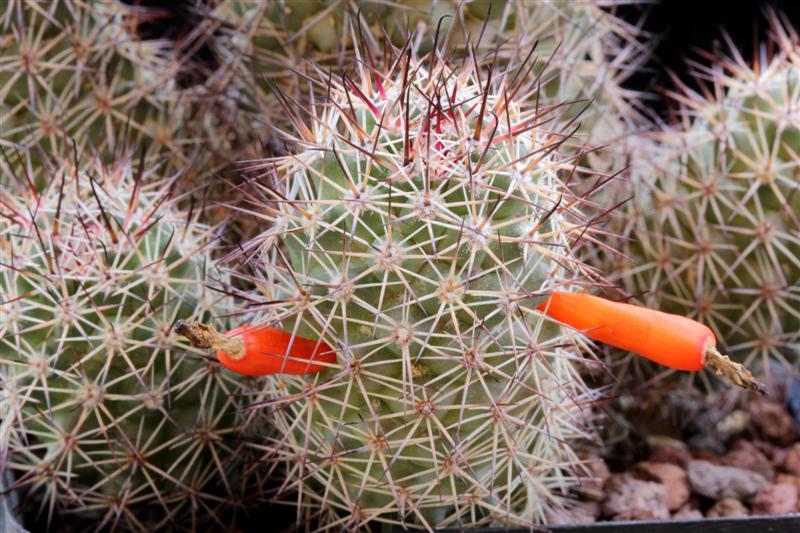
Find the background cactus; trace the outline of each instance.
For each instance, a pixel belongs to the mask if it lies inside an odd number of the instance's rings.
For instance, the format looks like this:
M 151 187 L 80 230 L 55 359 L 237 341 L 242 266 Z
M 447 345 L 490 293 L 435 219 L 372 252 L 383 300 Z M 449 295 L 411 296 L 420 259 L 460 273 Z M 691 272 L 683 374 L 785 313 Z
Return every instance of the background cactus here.
M 68 160 L 39 151 L 36 165 L 22 164 L 0 207 L 0 372 L 0 470 L 11 469 L 18 474 L 12 488 L 27 490 L 49 522 L 57 512 L 73 513 L 82 520 L 98 520 L 91 526 L 140 531 L 150 528 L 193 529 L 204 521 L 225 528 L 225 513 L 241 506 L 246 483 L 241 463 L 243 435 L 255 429 L 253 413 L 245 416 L 235 410 L 247 392 L 242 382 L 179 341 L 170 328 L 178 317 L 189 316 L 208 319 L 230 311 L 229 298 L 206 287 L 206 280 L 214 275 L 210 259 L 211 228 L 197 222 L 197 213 L 178 212 L 169 196 L 179 178 L 167 168 L 127 152 L 108 162 L 86 154 Z M 39 191 L 33 185 L 34 181 L 49 183 Z
M 770 359 L 793 367 L 800 356 L 800 225 L 800 115 L 800 60 L 798 35 L 772 13 L 771 18 L 775 54 L 767 54 L 765 47 L 752 67 L 735 51 L 707 67 L 695 64 L 697 77 L 711 81 L 710 89 L 700 94 L 684 86 L 670 95 L 681 105 L 680 122 L 631 146 L 632 185 L 637 195 L 620 219 L 628 243 L 624 251 L 630 256 L 613 264 L 626 291 L 641 296 L 647 305 L 690 316 L 711 326 L 727 350 L 747 365 L 767 372 Z
M 497 55 L 500 64 L 519 62 L 537 42 L 537 57 L 551 57 L 551 66 L 538 94 L 545 106 L 576 99 L 569 107 L 574 117 L 581 111 L 579 139 L 596 147 L 624 133 L 626 125 L 637 122 L 636 95 L 621 88 L 621 83 L 648 52 L 638 39 L 637 29 L 594 3 L 507 2 L 405 1 L 388 5 L 379 1 L 237 2 L 177 2 L 159 8 L 129 0 L 90 4 L 74 0 L 33 2 L 15 0 L 0 13 L 0 127 L 4 146 L 31 146 L 39 143 L 48 150 L 65 153 L 74 141 L 79 148 L 91 146 L 112 154 L 121 132 L 184 169 L 185 187 L 209 192 L 214 210 L 207 210 L 213 221 L 230 220 L 226 238 L 234 243 L 258 231 L 237 214 L 236 172 L 230 172 L 233 162 L 286 152 L 276 133 L 293 131 L 283 106 L 310 105 L 309 93 L 320 86 L 306 83 L 310 59 L 339 69 L 354 59 L 352 42 L 364 39 L 374 50 L 383 49 L 384 33 L 399 47 L 414 31 L 411 45 L 417 52 L 430 51 L 439 20 L 443 20 L 440 41 L 447 39 L 451 49 L 463 50 L 467 34 L 483 50 L 492 50 L 501 34 L 508 40 Z M 606 172 L 613 166 L 589 152 L 588 165 Z
M 339 351 L 339 366 L 311 378 L 271 377 L 267 405 L 274 413 L 278 436 L 266 446 L 264 460 L 287 464 L 285 488 L 299 491 L 299 523 L 313 518 L 329 529 L 375 527 L 380 523 L 427 527 L 501 523 L 530 525 L 544 520 L 581 473 L 571 443 L 590 436 L 583 405 L 593 397 L 578 375 L 579 336 L 549 321 L 535 309 L 551 288 L 592 282 L 595 273 L 577 261 L 573 252 L 594 229 L 578 208 L 589 200 L 574 195 L 565 182 L 582 180 L 573 155 L 563 155 L 558 149 L 571 141 L 555 107 L 535 106 L 535 84 L 524 63 L 517 71 L 496 70 L 470 61 L 460 64 L 429 58 L 419 62 L 409 50 L 375 65 L 355 65 L 341 81 L 332 77 L 325 100 L 296 123 L 307 126 L 297 133 L 306 149 L 299 153 L 253 165 L 251 171 L 262 174 L 255 213 L 268 229 L 243 250 L 252 261 L 243 275 L 258 284 L 265 297 L 259 322 L 312 338 L 320 338 Z
M 89 3 L 78 0 L 53 0 L 30 2 L 14 0 L 0 11 L 0 146 L 13 148 L 39 146 L 54 153 L 69 154 L 74 143 L 79 150 L 96 150 L 111 158 L 126 147 L 118 146 L 118 139 L 147 148 L 148 156 L 166 158 L 182 173 L 177 192 L 191 191 L 183 205 L 193 202 L 203 212 L 203 221 L 216 225 L 225 221 L 224 241 L 235 242 L 256 232 L 243 217 L 236 217 L 236 162 L 281 150 L 274 142 L 274 128 L 287 129 L 274 94 L 251 55 L 256 24 L 263 16 L 268 4 L 235 3 L 252 15 L 247 19 L 231 18 L 234 2 L 176 1 L 163 6 L 132 0 Z M 9 175 L 7 163 L 0 157 L 0 184 Z
M 641 38 L 639 27 L 616 16 L 614 3 L 557 1 L 535 2 L 524 0 L 400 0 L 389 3 L 378 0 L 320 0 L 304 2 L 273 1 L 257 24 L 253 52 L 257 65 L 272 65 L 272 77 L 287 80 L 284 88 L 299 80 L 291 70 L 304 71 L 303 61 L 311 57 L 318 63 L 334 61 L 343 67 L 352 57 L 353 41 L 362 41 L 381 49 L 386 36 L 397 48 L 406 43 L 420 56 L 432 49 L 437 31 L 439 47 L 447 46 L 451 53 L 470 54 L 467 38 L 477 50 L 491 51 L 500 43 L 499 61 L 518 65 L 535 45 L 537 57 L 549 58 L 550 64 L 538 95 L 548 105 L 580 100 L 573 108 L 573 113 L 585 108 L 588 99 L 594 102 L 582 115 L 582 132 L 593 132 L 584 139 L 599 146 L 629 132 L 631 128 L 641 125 L 642 108 L 637 92 L 622 87 L 622 82 L 649 57 L 649 47 Z M 249 12 L 243 20 L 252 21 L 255 15 Z
M 207 176 L 241 158 L 241 154 L 257 139 L 255 131 L 270 134 L 266 126 L 272 121 L 273 102 L 255 81 L 245 55 L 250 44 L 248 25 L 234 27 L 215 17 L 213 9 L 201 1 L 186 7 L 178 26 L 172 26 L 173 33 L 162 36 L 152 28 L 171 13 L 170 9 L 126 6 L 120 2 L 87 3 L 75 0 L 34 2 L 13 1 L 0 12 L 0 28 L 4 39 L 0 54 L 0 124 L 5 145 L 31 146 L 39 144 L 51 152 L 62 151 L 73 143 L 113 154 L 117 138 L 148 145 L 172 158 L 198 186 L 208 181 Z

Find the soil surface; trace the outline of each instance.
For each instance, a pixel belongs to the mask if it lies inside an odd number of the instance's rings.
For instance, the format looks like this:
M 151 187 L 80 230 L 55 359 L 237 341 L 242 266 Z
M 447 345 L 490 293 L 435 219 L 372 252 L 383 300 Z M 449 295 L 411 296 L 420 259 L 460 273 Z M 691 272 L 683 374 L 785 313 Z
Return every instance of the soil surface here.
M 573 506 L 550 516 L 552 524 L 587 524 L 603 521 L 632 520 L 676 520 L 765 515 L 791 515 L 800 511 L 800 377 L 770 382 L 771 395 L 767 398 L 731 389 L 718 393 L 705 394 L 695 389 L 661 386 L 620 396 L 612 400 L 610 421 L 605 429 L 607 448 L 602 454 L 586 452 L 582 457 L 593 478 L 575 493 Z

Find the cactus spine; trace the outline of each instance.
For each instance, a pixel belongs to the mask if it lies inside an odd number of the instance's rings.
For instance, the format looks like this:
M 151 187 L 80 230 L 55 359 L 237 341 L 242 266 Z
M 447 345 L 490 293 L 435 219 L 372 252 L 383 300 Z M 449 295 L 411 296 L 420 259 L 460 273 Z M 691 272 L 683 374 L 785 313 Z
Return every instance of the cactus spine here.
M 576 372 L 579 336 L 545 319 L 535 308 L 550 288 L 589 281 L 590 270 L 576 260 L 573 251 L 592 229 L 578 209 L 587 199 L 574 196 L 564 182 L 575 178 L 575 157 L 559 153 L 570 137 L 559 124 L 557 107 L 535 107 L 535 79 L 529 81 L 525 63 L 511 73 L 469 61 L 459 65 L 431 56 L 420 62 L 408 48 L 395 52 L 382 67 L 357 65 L 340 79 L 331 78 L 326 102 L 316 104 L 305 121 L 297 120 L 303 152 L 253 165 L 271 177 L 261 180 L 264 210 L 254 212 L 269 227 L 247 248 L 267 302 L 259 322 L 323 340 L 339 351 L 339 366 L 311 378 L 277 377 L 270 380 L 277 436 L 267 449 L 264 460 L 287 463 L 286 487 L 299 490 L 300 515 L 333 529 L 399 524 L 415 527 L 540 523 L 577 479 L 573 441 L 590 435 L 581 405 L 592 397 Z
M 238 380 L 180 343 L 170 328 L 178 316 L 213 317 L 230 311 L 226 297 L 205 287 L 209 274 L 211 229 L 176 209 L 168 195 L 177 180 L 157 177 L 167 170 L 127 152 L 108 163 L 87 155 L 82 162 L 38 154 L 35 173 L 48 174 L 47 186 L 39 190 L 23 168 L 0 209 L 0 379 L 3 385 L 0 395 L 0 468 L 18 472 L 13 489 L 28 490 L 50 522 L 63 511 L 104 527 L 141 531 L 151 527 L 190 529 L 205 521 L 224 525 L 224 513 L 241 501 L 241 481 L 235 460 L 248 419 L 235 412 L 245 390 Z

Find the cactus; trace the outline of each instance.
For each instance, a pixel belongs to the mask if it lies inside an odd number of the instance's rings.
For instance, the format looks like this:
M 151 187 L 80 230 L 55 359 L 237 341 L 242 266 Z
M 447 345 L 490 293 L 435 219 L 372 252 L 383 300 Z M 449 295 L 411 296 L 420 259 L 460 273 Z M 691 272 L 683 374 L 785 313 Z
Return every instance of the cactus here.
M 288 85 L 297 80 L 286 66 L 302 70 L 302 60 L 312 57 L 317 63 L 335 61 L 341 66 L 351 59 L 354 40 L 381 46 L 386 35 L 397 48 L 406 43 L 420 56 L 431 51 L 435 40 L 453 53 L 469 54 L 469 45 L 488 52 L 500 43 L 499 62 L 518 64 L 534 46 L 538 56 L 550 58 L 549 76 L 542 79 L 542 89 L 538 96 L 548 105 L 581 99 L 571 109 L 576 114 L 591 99 L 594 105 L 583 111 L 581 132 L 586 134 L 583 140 L 597 146 L 621 137 L 642 123 L 642 109 L 637 92 L 622 87 L 622 82 L 649 57 L 649 48 L 641 39 L 640 28 L 614 15 L 613 4 L 606 5 L 596 2 L 501 0 L 399 0 L 389 3 L 380 0 L 329 1 L 318 0 L 299 3 L 278 1 L 271 4 L 258 25 L 253 51 L 260 65 L 272 65 L 275 77 L 288 76 Z M 617 162 L 589 154 L 592 164 L 609 171 Z
M 6 142 L 27 146 L 40 145 L 54 153 L 63 147 L 65 138 L 72 137 L 82 147 L 87 140 L 97 145 L 107 136 L 111 145 L 129 121 L 132 134 L 141 132 L 151 115 L 145 99 L 162 80 L 152 80 L 148 83 L 135 83 L 133 65 L 117 53 L 117 45 L 121 40 L 118 27 L 110 19 L 100 20 L 99 13 L 78 2 L 16 2 L 9 4 L 3 12 L 2 28 L 9 41 L 2 49 L 0 95 L 3 107 L 3 131 Z
M 12 488 L 30 491 L 30 502 L 38 502 L 49 523 L 62 512 L 75 514 L 96 528 L 142 531 L 146 528 L 192 529 L 205 521 L 223 528 L 226 512 L 241 504 L 245 479 L 235 458 L 241 451 L 243 434 L 252 430 L 253 416 L 236 413 L 246 391 L 244 384 L 178 340 L 170 328 L 178 316 L 213 317 L 230 311 L 229 298 L 206 287 L 205 278 L 212 275 L 209 244 L 213 229 L 196 222 L 197 213 L 180 213 L 169 196 L 178 177 L 160 164 L 127 152 L 104 164 L 97 155 L 66 159 L 37 153 L 38 167 L 24 161 L 0 207 L 0 447 L 0 470 L 11 469 L 18 473 Z M 31 171 L 50 177 L 41 181 L 26 172 Z M 32 182 L 49 183 L 39 191 Z
M 266 447 L 264 460 L 287 464 L 285 488 L 298 490 L 298 520 L 313 519 L 329 529 L 376 527 L 381 523 L 421 528 L 540 523 L 560 502 L 581 472 L 572 444 L 591 435 L 582 405 L 593 397 L 578 375 L 580 336 L 547 319 L 535 309 L 552 288 L 593 283 L 593 272 L 575 259 L 574 252 L 594 229 L 578 209 L 589 200 L 574 195 L 565 182 L 580 180 L 574 155 L 563 156 L 558 149 L 570 142 L 567 126 L 559 122 L 559 106 L 536 107 L 536 78 L 526 78 L 528 63 L 511 72 L 470 61 L 454 65 L 444 56 L 418 59 L 410 50 L 381 65 L 354 65 L 343 78 L 332 77 L 325 92 L 330 98 L 309 111 L 308 120 L 294 119 L 305 151 L 252 165 L 251 171 L 262 173 L 260 208 L 254 212 L 268 229 L 242 250 L 251 261 L 246 279 L 256 281 L 266 300 L 258 322 L 322 340 L 338 351 L 338 366 L 311 377 L 271 376 L 270 399 L 260 405 L 274 408 L 276 436 Z
M 768 372 L 770 360 L 794 367 L 800 354 L 800 227 L 800 96 L 800 59 L 797 34 L 772 13 L 771 18 L 776 54 L 762 54 L 752 67 L 737 52 L 706 67 L 697 64 L 697 76 L 714 82 L 711 89 L 701 94 L 686 87 L 671 94 L 681 107 L 681 121 L 649 138 L 642 138 L 632 154 L 633 186 L 639 194 L 623 216 L 628 223 L 623 232 L 629 239 L 628 256 L 618 267 L 624 288 L 633 294 L 644 294 L 646 304 L 699 319 L 711 326 L 728 351 L 744 363 Z
M 0 53 L 0 119 L 5 145 L 40 146 L 55 153 L 64 152 L 74 142 L 81 148 L 99 149 L 110 155 L 120 148 L 114 144 L 124 131 L 129 141 L 158 146 L 177 166 L 197 168 L 208 174 L 242 157 L 242 151 L 260 135 L 267 139 L 266 125 L 274 120 L 270 112 L 276 106 L 254 81 L 245 57 L 249 43 L 248 26 L 232 27 L 215 18 L 213 9 L 198 1 L 185 17 L 194 25 L 175 39 L 144 39 L 139 28 L 163 15 L 163 10 L 124 6 L 121 2 L 88 3 L 75 0 L 33 2 L 15 1 L 0 12 L 0 30 L 3 39 Z M 204 62 L 193 58 L 198 49 L 211 58 Z M 187 177 L 199 182 L 196 172 L 186 172 Z
M 161 7 L 135 1 L 85 2 L 77 0 L 52 0 L 32 2 L 17 0 L 0 11 L 0 146 L 23 147 L 39 145 L 55 153 L 69 153 L 74 142 L 80 150 L 99 150 L 109 158 L 124 148 L 117 140 L 148 146 L 149 155 L 160 155 L 182 171 L 178 192 L 192 191 L 191 202 L 203 205 L 203 221 L 215 225 L 226 222 L 225 241 L 235 242 L 257 232 L 244 218 L 232 216 L 237 200 L 235 162 L 259 157 L 258 146 L 273 146 L 274 128 L 285 129 L 271 88 L 261 81 L 261 71 L 251 56 L 254 24 L 262 17 L 267 5 L 248 5 L 253 17 L 247 20 L 230 19 L 233 2 L 177 2 Z M 0 172 L 0 185 L 9 174 Z M 0 158 L 0 171 L 8 166 Z

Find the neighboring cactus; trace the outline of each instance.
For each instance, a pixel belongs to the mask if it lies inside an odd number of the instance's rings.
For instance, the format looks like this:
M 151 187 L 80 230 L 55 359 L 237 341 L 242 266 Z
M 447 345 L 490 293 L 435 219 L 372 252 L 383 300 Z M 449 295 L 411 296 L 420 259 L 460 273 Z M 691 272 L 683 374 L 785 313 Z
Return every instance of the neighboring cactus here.
M 800 351 L 800 178 L 800 38 L 772 14 L 772 26 L 777 52 L 769 59 L 765 53 L 750 67 L 738 53 L 705 67 L 696 67 L 699 78 L 713 81 L 712 89 L 701 94 L 686 88 L 671 95 L 682 106 L 682 122 L 638 143 L 630 155 L 636 198 L 622 217 L 628 244 L 625 252 L 631 257 L 615 265 L 623 287 L 649 305 L 695 318 L 711 326 L 727 350 L 747 365 L 767 373 L 769 359 L 794 367 Z
M 31 167 L 19 169 L 14 186 L 3 186 L 0 219 L 0 471 L 10 468 L 17 473 L 13 488 L 30 492 L 28 510 L 38 507 L 51 521 L 54 511 L 72 513 L 91 522 L 91 529 L 105 527 L 139 531 L 151 527 L 189 530 L 204 521 L 224 527 L 226 511 L 242 504 L 245 480 L 237 456 L 242 453 L 242 433 L 252 429 L 237 408 L 245 391 L 239 380 L 208 361 L 173 335 L 172 324 L 180 316 L 213 318 L 232 310 L 227 296 L 206 287 L 206 279 L 213 275 L 210 257 L 211 228 L 198 223 L 195 215 L 176 211 L 169 197 L 178 175 L 159 180 L 169 170 L 125 152 L 107 164 L 86 155 L 81 162 L 38 154 L 34 173 L 48 175 L 41 191 L 32 186 Z
M 259 138 L 268 139 L 274 104 L 255 82 L 246 59 L 249 42 L 249 26 L 231 27 L 214 17 L 213 10 L 200 1 L 192 5 L 185 18 L 194 24 L 170 39 L 141 34 L 140 27 L 164 15 L 163 9 L 125 6 L 120 2 L 87 3 L 74 0 L 53 0 L 38 2 L 14 1 L 0 12 L 0 31 L 4 40 L 0 52 L 0 125 L 5 143 L 20 146 L 42 145 L 48 151 L 65 153 L 74 141 L 79 148 L 91 146 L 110 154 L 121 148 L 114 143 L 127 132 L 126 139 L 156 146 L 183 168 L 190 164 L 208 174 L 241 158 L 242 152 Z M 209 58 L 204 62 L 194 58 L 199 49 Z M 193 178 L 198 173 L 187 171 Z
M 419 56 L 430 51 L 438 31 L 438 45 L 468 56 L 467 36 L 478 50 L 490 51 L 499 43 L 498 61 L 517 65 L 536 46 L 536 56 L 550 58 L 550 64 L 539 95 L 545 105 L 581 100 L 572 106 L 573 114 L 594 102 L 581 116 L 583 140 L 595 147 L 625 135 L 641 123 L 641 106 L 636 92 L 622 87 L 622 82 L 649 57 L 649 48 L 641 39 L 639 27 L 614 15 L 614 4 L 595 2 L 506 0 L 399 0 L 389 3 L 379 0 L 284 2 L 279 0 L 270 4 L 265 16 L 258 24 L 253 51 L 258 64 L 274 66 L 274 76 L 280 79 L 282 71 L 290 82 L 296 81 L 291 68 L 303 70 L 302 61 L 312 57 L 316 62 L 336 60 L 341 66 L 351 60 L 353 39 L 376 44 L 383 50 L 384 34 L 399 48 L 406 42 Z M 608 171 L 614 164 L 590 154 L 592 163 Z
M 77 141 L 79 147 L 88 141 L 97 147 L 108 136 L 109 150 L 115 148 L 113 143 L 129 121 L 131 135 L 140 134 L 153 113 L 145 99 L 162 84 L 162 80 L 151 80 L 147 83 L 137 83 L 133 66 L 117 53 L 116 45 L 121 42 L 120 28 L 109 19 L 100 20 L 97 12 L 78 2 L 68 0 L 64 2 L 12 2 L 2 12 L 2 30 L 11 41 L 0 50 L 0 95 L 3 137 L 6 142 L 26 146 L 39 145 L 54 152 L 69 144 L 68 137 Z M 114 3 L 108 3 L 107 8 L 122 7 Z
M 183 176 L 177 192 L 192 191 L 190 198 L 203 211 L 203 221 L 212 223 L 229 222 L 223 234 L 226 243 L 234 243 L 258 232 L 248 221 L 234 216 L 238 196 L 230 181 L 239 178 L 235 162 L 254 159 L 274 147 L 275 129 L 286 130 L 273 90 L 262 79 L 263 70 L 251 57 L 253 30 L 264 15 L 267 4 L 247 4 L 251 18 L 229 20 L 233 2 L 179 1 L 160 7 L 150 2 L 84 2 L 77 0 L 53 0 L 30 2 L 17 0 L 0 11 L 0 147 L 40 146 L 55 153 L 69 154 L 74 143 L 80 151 L 89 147 L 111 157 L 124 148 L 117 140 L 148 146 L 148 153 L 168 160 Z M 0 184 L 6 183 L 8 164 L 0 157 Z
M 314 377 L 277 376 L 270 379 L 277 437 L 268 444 L 265 460 L 287 463 L 286 488 L 299 490 L 300 520 L 313 519 L 332 529 L 378 527 L 380 523 L 422 527 L 503 524 L 529 525 L 543 522 L 581 473 L 571 444 L 592 434 L 584 425 L 590 410 L 581 408 L 593 396 L 578 376 L 580 335 L 549 320 L 535 308 L 552 288 L 592 283 L 591 271 L 574 259 L 574 250 L 594 228 L 578 211 L 585 199 L 573 195 L 565 182 L 581 180 L 573 156 L 563 156 L 558 149 L 569 140 L 568 129 L 559 125 L 559 107 L 536 106 L 535 82 L 526 78 L 527 64 L 515 72 L 488 69 L 471 61 L 454 65 L 439 57 L 417 61 L 409 51 L 386 66 L 355 65 L 342 79 L 334 75 L 326 92 L 330 98 L 298 123 L 305 152 L 256 164 L 272 178 L 261 181 L 262 207 L 255 211 L 268 229 L 244 251 L 259 251 L 245 277 L 256 280 L 266 299 L 259 322 L 322 340 L 338 351 L 339 368 L 324 371 Z M 518 95 L 530 96 L 529 104 L 515 100 Z

